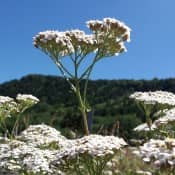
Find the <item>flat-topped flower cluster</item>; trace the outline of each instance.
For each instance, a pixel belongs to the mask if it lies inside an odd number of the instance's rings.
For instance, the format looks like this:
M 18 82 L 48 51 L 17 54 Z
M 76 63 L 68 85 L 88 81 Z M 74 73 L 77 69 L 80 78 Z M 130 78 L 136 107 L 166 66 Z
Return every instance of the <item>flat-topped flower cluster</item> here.
M 0 96 L 0 118 L 4 118 L 13 116 L 13 114 L 23 112 L 28 108 L 39 102 L 39 99 L 33 96 L 34 95 L 26 94 L 18 94 L 17 93 L 16 100 L 10 97 L 6 96 Z
M 93 173 L 97 173 L 97 175 L 101 175 L 105 169 L 107 165 L 121 148 L 127 145 L 125 141 L 122 139 L 117 137 L 111 136 L 91 135 L 78 139 L 74 140 L 71 145 L 71 147 L 69 146 L 61 151 L 56 155 L 57 159 L 50 164 L 56 169 L 58 168 L 67 173 L 76 172 L 78 175 L 80 171 L 83 174 L 88 174 L 93 175 Z
M 149 104 L 153 104 L 157 103 L 161 104 L 165 104 L 173 106 L 175 106 L 175 94 L 171 93 L 172 92 L 162 91 L 149 91 L 147 92 L 136 92 L 130 95 L 130 98 L 132 98 L 138 101 L 145 102 L 143 103 Z
M 157 127 L 168 124 L 169 123 L 174 122 L 175 120 L 175 108 L 173 108 L 169 110 L 164 110 L 163 112 L 163 116 L 154 121 L 154 123 Z
M 18 94 L 16 98 L 18 100 L 16 101 L 23 102 L 29 102 L 35 104 L 37 104 L 39 101 L 39 99 L 34 96 L 30 94 Z
M 74 159 L 84 154 L 87 154 L 93 158 L 98 157 L 104 157 L 107 155 L 114 155 L 116 151 L 123 147 L 127 145 L 125 141 L 121 138 L 116 137 L 112 136 L 91 135 L 90 135 L 88 136 L 84 136 L 83 138 L 77 139 L 73 141 L 73 145 L 71 148 L 65 149 L 57 155 L 59 160 L 63 160 L 65 159 L 69 160 Z
M 87 25 L 89 29 L 94 33 L 92 34 L 85 34 L 85 32 L 77 29 L 68 31 L 62 32 L 51 30 L 46 31 L 42 32 L 38 32 L 40 33 L 34 37 L 34 39 L 33 43 L 35 47 L 39 48 L 48 54 L 52 57 L 56 58 L 60 58 L 65 56 L 70 55 L 75 52 L 79 52 L 79 54 L 86 55 L 89 53 L 97 50 L 101 52 L 101 57 L 110 56 L 126 51 L 124 44 L 125 41 L 130 41 L 130 33 L 131 29 L 123 23 L 118 20 L 111 18 L 104 18 L 102 21 L 98 20 L 91 20 L 87 22 Z
M 54 143 L 57 144 L 57 148 L 61 149 L 62 148 L 64 147 L 66 143 L 65 140 L 68 140 L 63 136 L 62 136 L 60 132 L 54 128 L 48 126 L 44 124 L 39 124 L 41 125 L 30 125 L 28 128 L 21 132 L 19 136 L 16 136 L 16 140 L 17 139 L 24 142 L 29 145 L 32 144 L 32 146 L 39 147 L 42 145 L 46 146 L 45 147 L 50 145 L 50 143 Z

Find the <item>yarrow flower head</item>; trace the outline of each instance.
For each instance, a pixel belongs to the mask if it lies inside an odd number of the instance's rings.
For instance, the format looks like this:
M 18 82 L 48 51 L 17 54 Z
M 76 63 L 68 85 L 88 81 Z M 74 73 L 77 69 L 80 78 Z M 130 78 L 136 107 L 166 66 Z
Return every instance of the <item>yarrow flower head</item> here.
M 39 101 L 40 100 L 36 97 L 32 95 L 28 94 L 18 94 L 16 98 L 18 100 L 16 101 L 23 102 L 29 102 L 35 104 L 37 104 Z
M 154 125 L 158 126 L 157 127 L 168 124 L 169 123 L 171 123 L 175 121 L 175 108 L 173 108 L 169 110 L 159 111 L 163 113 L 163 116 L 162 116 L 158 119 L 154 121 Z
M 118 20 L 114 18 L 104 18 L 103 21 L 97 20 L 93 20 L 87 21 L 87 25 L 89 29 L 96 33 L 96 32 L 100 31 L 101 32 L 107 33 L 105 32 L 112 32 L 118 37 L 123 37 L 121 38 L 125 41 L 128 41 L 129 43 L 130 39 L 130 33 L 131 29 L 122 22 L 121 22 Z
M 64 163 L 63 159 L 64 160 L 68 160 L 77 159 L 83 157 L 85 154 L 91 157 L 92 158 L 100 157 L 104 157 L 109 155 L 113 155 L 121 148 L 127 145 L 127 143 L 122 139 L 117 137 L 111 136 L 90 135 L 89 135 L 79 139 L 76 139 L 76 140 L 72 142 L 71 147 L 68 147 L 58 154 L 58 159 L 57 164 Z
M 31 107 L 39 102 L 39 99 L 32 95 L 28 94 L 17 94 L 16 101 L 17 99 L 19 111 L 22 113 L 27 109 Z
M 54 128 L 51 127 L 44 124 L 39 124 L 41 125 L 31 125 L 18 136 L 16 138 L 19 140 L 24 141 L 30 145 L 31 144 L 36 147 L 38 147 L 42 145 L 49 145 L 51 143 L 56 142 L 59 146 L 60 148 L 64 146 L 66 146 L 66 140 L 67 140 L 63 135 L 62 137 L 61 133 Z
M 94 37 L 94 36 L 89 34 L 89 35 L 84 33 L 86 32 L 80 30 L 76 29 L 76 30 L 65 31 L 65 35 L 69 37 L 70 37 L 71 41 L 71 42 L 73 46 L 76 50 L 76 51 L 81 52 L 85 54 L 90 53 L 88 52 L 93 52 L 97 47 L 97 42 Z
M 14 101 L 14 99 L 7 96 L 0 96 L 0 105 Z
M 93 31 L 93 34 L 85 34 L 85 32 L 78 29 L 62 32 L 50 30 L 42 32 L 41 32 L 33 38 L 33 43 L 35 47 L 39 48 L 52 57 L 59 58 L 69 55 L 70 55 L 75 52 L 75 50 L 85 54 L 89 53 L 101 48 L 102 52 L 103 51 L 102 55 L 105 56 L 112 56 L 120 53 L 124 51 L 126 51 L 126 49 L 124 45 L 124 41 L 130 41 L 130 33 L 131 29 L 123 23 L 113 18 L 104 18 L 103 21 L 95 20 L 91 20 L 87 22 L 87 26 Z
M 139 150 L 136 150 L 132 152 L 142 158 L 144 162 L 150 163 L 152 162 L 155 166 L 160 167 L 172 166 L 174 169 L 175 165 L 175 139 L 166 138 L 165 140 L 160 140 L 152 139 L 150 140 L 142 146 L 140 146 Z
M 100 47 L 105 46 L 103 49 L 104 50 L 103 52 L 104 56 L 108 56 L 119 55 L 117 54 L 124 52 L 122 51 L 127 51 L 124 45 L 124 43 L 125 41 L 130 42 L 130 35 L 131 29 L 123 23 L 116 19 L 112 18 L 104 18 L 103 21 L 95 20 L 91 20 L 87 22 L 87 25 L 90 30 L 92 30 L 98 43 Z
M 174 106 L 175 104 L 175 95 L 173 93 L 165 91 L 151 91 L 147 92 L 136 92 L 130 95 L 130 98 L 135 99 L 135 100 L 143 102 L 147 104 L 153 104 L 157 103 L 162 104 L 166 104 L 172 106 Z
M 0 96 L 0 119 L 3 119 L 7 117 L 11 117 L 12 114 L 18 112 L 18 109 L 17 104 L 14 100 L 14 99 L 7 96 Z
M 65 33 L 66 32 L 52 31 L 48 30 L 48 31 L 41 32 L 33 38 L 34 40 L 33 44 L 34 44 L 35 47 L 39 48 L 45 52 L 46 53 L 53 57 L 63 57 L 70 54 L 74 52 L 74 49 L 72 44 L 71 41 L 70 37 L 66 36 Z

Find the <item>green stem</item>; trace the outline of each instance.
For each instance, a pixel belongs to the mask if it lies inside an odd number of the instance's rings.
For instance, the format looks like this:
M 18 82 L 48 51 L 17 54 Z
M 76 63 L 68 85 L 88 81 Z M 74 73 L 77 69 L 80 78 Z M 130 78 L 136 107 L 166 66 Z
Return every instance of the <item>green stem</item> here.
M 63 74 L 67 73 L 67 75 L 69 75 L 72 79 L 73 77 L 73 76 L 63 65 L 60 61 L 55 61 L 58 63 L 56 63 L 58 67 L 59 64 L 59 68 L 60 66 L 65 73 Z
M 70 80 L 66 75 L 64 71 L 58 62 L 54 59 L 53 60 L 59 69 L 62 75 L 66 80 L 74 92 L 75 92 L 75 87 L 71 82 Z
M 86 135 L 89 135 L 89 132 L 87 120 L 86 107 L 84 103 L 83 102 L 80 91 L 79 83 L 77 81 L 76 83 L 76 96 L 79 102 L 80 108 L 80 112 L 81 110 L 83 120 L 84 130 Z
M 80 79 L 84 78 L 85 74 L 86 76 L 87 74 L 84 87 L 83 98 L 84 104 L 86 104 L 86 100 L 87 88 L 89 80 L 90 75 L 96 62 L 100 59 L 99 53 L 98 51 L 92 63 L 85 71 L 81 76 Z
M 18 114 L 14 125 L 12 129 L 11 136 L 10 135 L 11 138 L 15 136 L 17 133 L 17 128 L 18 130 L 17 126 L 19 123 L 20 115 Z
M 78 67 L 80 65 L 83 60 L 87 55 L 89 53 L 85 53 L 83 56 L 79 55 L 77 56 L 81 56 L 78 62 L 77 63 Z
M 89 135 L 89 132 L 87 120 L 86 107 L 82 99 L 81 93 L 80 90 L 80 82 L 78 76 L 78 67 L 77 60 L 78 58 L 76 52 L 75 54 L 74 66 L 75 70 L 75 75 L 74 79 L 75 83 L 75 94 L 79 103 L 80 109 L 82 116 L 83 120 L 84 130 L 86 135 Z
M 0 122 L 0 126 L 2 130 L 3 133 L 4 131 L 4 134 L 7 134 L 8 131 L 5 123 L 5 120 L 1 120 Z
M 87 88 L 89 80 L 90 74 L 92 71 L 93 67 L 95 63 L 94 63 L 89 70 L 89 71 L 86 78 L 84 88 L 83 99 L 85 104 L 86 104 L 86 100 Z

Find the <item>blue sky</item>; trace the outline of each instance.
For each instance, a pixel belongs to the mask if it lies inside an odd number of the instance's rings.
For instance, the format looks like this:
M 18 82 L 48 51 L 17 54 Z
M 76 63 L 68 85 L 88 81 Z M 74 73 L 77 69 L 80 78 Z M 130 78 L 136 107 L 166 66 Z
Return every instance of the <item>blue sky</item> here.
M 42 30 L 53 29 L 63 31 L 69 29 L 73 29 L 77 28 L 88 31 L 85 24 L 86 21 L 92 19 L 101 19 L 105 17 L 114 17 L 124 22 L 132 28 L 131 39 L 131 43 L 127 44 L 128 52 L 116 57 L 104 59 L 96 65 L 91 77 L 93 79 L 142 79 L 163 78 L 175 77 L 175 21 L 175 0 L 89 0 L 84 1 L 80 0 L 35 0 L 3 0 L 0 5 L 0 83 L 14 79 L 18 79 L 25 75 L 30 74 L 60 75 L 58 70 L 51 60 L 39 50 L 33 47 L 32 42 L 32 37 Z

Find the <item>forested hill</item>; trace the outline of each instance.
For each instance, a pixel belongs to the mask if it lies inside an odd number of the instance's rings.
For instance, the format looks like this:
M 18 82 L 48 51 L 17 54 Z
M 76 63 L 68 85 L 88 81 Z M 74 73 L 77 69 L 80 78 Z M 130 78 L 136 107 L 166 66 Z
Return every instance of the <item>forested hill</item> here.
M 70 93 L 70 88 L 66 81 L 61 77 L 52 76 L 36 75 L 29 75 L 24 77 L 19 80 L 14 80 L 0 84 L 0 95 L 7 95 L 13 97 L 15 97 L 17 93 L 26 93 L 32 94 L 38 97 L 41 101 L 49 104 L 62 103 L 66 105 L 71 104 L 73 100 L 70 96 L 71 92 Z M 108 101 L 109 100 L 117 100 L 116 98 L 128 95 L 133 92 L 138 91 L 161 90 L 169 91 L 175 93 L 175 78 L 170 79 L 137 80 L 95 80 L 89 82 L 89 93 L 88 93 L 93 100 L 96 104 Z
M 88 99 L 90 104 L 94 109 L 94 113 L 93 126 L 94 132 L 98 130 L 102 125 L 107 131 L 116 121 L 120 121 L 120 132 L 128 137 L 128 132 L 137 124 L 141 122 L 144 118 L 139 112 L 136 106 L 132 100 L 128 99 L 128 96 L 132 93 L 136 91 L 163 90 L 173 92 L 175 93 L 175 79 L 155 79 L 151 80 L 100 80 L 90 81 L 88 91 Z M 0 95 L 14 97 L 19 93 L 27 94 L 31 94 L 39 98 L 41 102 L 35 107 L 26 114 L 30 116 L 30 122 L 35 123 L 44 122 L 53 125 L 58 128 L 70 128 L 73 130 L 80 129 L 80 116 L 76 107 L 76 102 L 74 97 L 67 82 L 63 78 L 59 77 L 52 76 L 34 75 L 29 75 L 24 77 L 19 80 L 14 80 L 1 84 L 0 85 Z

